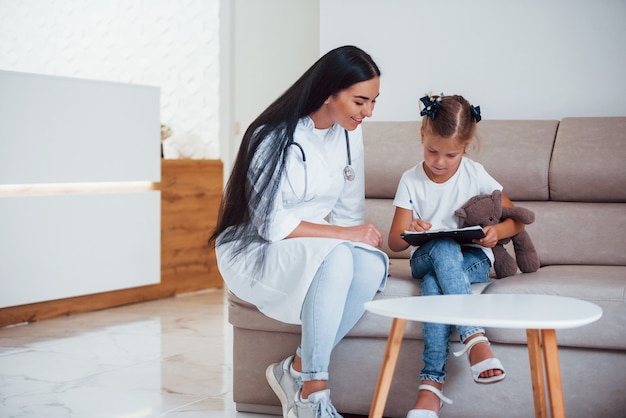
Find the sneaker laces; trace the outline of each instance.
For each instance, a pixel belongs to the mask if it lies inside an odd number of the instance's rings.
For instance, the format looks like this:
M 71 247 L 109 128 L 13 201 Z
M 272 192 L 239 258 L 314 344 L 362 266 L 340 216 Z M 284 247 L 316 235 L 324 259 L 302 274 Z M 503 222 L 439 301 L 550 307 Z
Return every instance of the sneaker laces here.
M 328 398 L 323 397 L 317 401 L 315 406 L 316 408 L 316 415 L 323 418 L 328 417 L 332 418 L 340 416 L 335 408 Z

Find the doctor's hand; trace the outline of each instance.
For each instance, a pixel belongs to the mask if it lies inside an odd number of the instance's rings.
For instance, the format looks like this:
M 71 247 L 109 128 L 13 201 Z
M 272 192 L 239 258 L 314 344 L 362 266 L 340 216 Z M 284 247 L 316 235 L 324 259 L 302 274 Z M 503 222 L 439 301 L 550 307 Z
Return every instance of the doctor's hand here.
M 345 239 L 355 242 L 362 242 L 377 248 L 381 248 L 383 243 L 383 239 L 382 234 L 378 231 L 374 225 L 370 224 L 366 224 L 364 225 L 352 226 L 343 228 L 345 233 Z
M 382 234 L 377 230 L 375 226 L 371 224 L 351 226 L 343 226 L 313 223 L 304 221 L 300 221 L 299 225 L 285 238 L 312 237 L 320 237 L 335 238 L 355 242 L 361 242 L 381 249 L 383 241 Z

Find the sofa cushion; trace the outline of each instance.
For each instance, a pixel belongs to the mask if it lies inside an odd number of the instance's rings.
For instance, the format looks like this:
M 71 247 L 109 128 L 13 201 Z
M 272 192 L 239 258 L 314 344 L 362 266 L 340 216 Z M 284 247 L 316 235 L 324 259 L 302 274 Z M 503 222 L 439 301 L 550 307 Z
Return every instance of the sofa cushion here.
M 561 201 L 604 202 L 626 202 L 626 165 L 623 160 L 626 155 L 626 117 L 595 117 L 591 118 L 565 118 L 561 121 L 557 135 L 550 170 L 550 194 L 552 200 Z
M 529 121 L 507 121 L 485 120 L 478 124 L 477 135 L 478 139 L 469 150 L 468 156 L 484 165 L 488 172 L 503 185 L 505 193 L 513 200 L 547 200 L 549 196 L 548 175 L 551 156 L 558 125 L 558 121 L 533 120 Z M 362 125 L 365 151 L 366 181 L 366 198 L 393 198 L 400 178 L 403 172 L 423 159 L 423 150 L 420 137 L 420 122 L 367 122 Z
M 300 326 L 281 322 L 268 317 L 263 314 L 253 305 L 240 299 L 233 293 L 228 291 L 228 318 L 233 327 L 259 331 L 281 332 L 296 333 L 300 333 Z
M 519 275 L 497 280 L 483 292 L 488 293 L 525 294 L 539 294 L 563 296 L 586 300 L 602 307 L 603 314 L 600 320 L 585 326 L 557 331 L 559 345 L 563 346 L 626 350 L 626 317 L 624 313 L 626 309 L 626 266 L 603 266 L 563 265 L 544 267 L 535 273 Z M 492 341 L 512 343 L 525 343 L 526 333 L 519 330 L 491 329 L 489 334 Z
M 423 150 L 421 145 L 419 132 L 420 122 L 367 122 L 362 124 L 364 144 L 365 168 L 365 196 L 371 198 L 387 198 L 393 199 L 402 173 L 423 159 Z M 392 207 L 388 215 L 393 216 Z
M 511 200 L 549 200 L 549 172 L 550 162 L 558 125 L 558 121 L 552 120 L 484 120 L 477 125 L 478 146 L 469 148 L 468 156 L 474 160 L 484 165 L 486 169 L 503 187 L 504 192 Z
M 535 221 L 526 228 L 539 254 L 541 265 L 569 264 L 592 265 L 617 265 L 626 266 L 626 203 L 531 202 L 515 202 L 516 205 L 530 209 L 535 212 Z

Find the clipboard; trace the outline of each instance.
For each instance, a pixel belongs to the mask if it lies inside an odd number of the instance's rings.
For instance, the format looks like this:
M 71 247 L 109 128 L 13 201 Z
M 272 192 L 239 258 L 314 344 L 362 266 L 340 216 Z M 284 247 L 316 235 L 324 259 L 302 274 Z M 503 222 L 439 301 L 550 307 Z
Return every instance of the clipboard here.
M 422 245 L 431 240 L 441 238 L 451 238 L 460 244 L 471 244 L 473 240 L 485 237 L 485 233 L 481 226 L 478 225 L 455 229 L 443 229 L 432 231 L 414 232 L 416 231 L 405 231 L 401 236 L 405 241 L 411 245 L 418 246 Z

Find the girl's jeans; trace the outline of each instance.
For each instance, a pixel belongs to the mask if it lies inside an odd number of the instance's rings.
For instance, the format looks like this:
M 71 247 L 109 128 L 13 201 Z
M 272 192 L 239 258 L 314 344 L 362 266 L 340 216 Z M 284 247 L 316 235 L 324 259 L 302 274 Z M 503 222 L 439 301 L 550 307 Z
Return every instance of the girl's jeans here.
M 421 278 L 421 296 L 453 294 L 471 294 L 471 284 L 485 282 L 489 280 L 490 261 L 486 254 L 479 248 L 468 246 L 462 246 L 451 239 L 437 239 L 420 246 L 413 254 L 410 260 L 411 271 L 414 278 Z M 453 329 L 453 325 L 429 323 L 423 323 L 424 350 L 423 357 L 424 367 L 420 373 L 420 379 L 444 384 L 446 374 L 445 367 L 449 352 L 449 342 Z M 459 335 L 462 342 L 476 333 L 484 333 L 484 329 L 476 326 L 456 326 Z M 441 309 L 447 308 L 443 305 Z
M 364 313 L 364 303 L 372 299 L 380 287 L 386 271 L 386 259 L 379 253 L 345 243 L 337 246 L 326 258 L 319 268 L 305 298 L 301 313 L 302 325 L 302 339 L 296 353 L 302 358 L 302 377 L 303 381 L 318 380 L 328 380 L 328 370 L 332 349 L 350 330 Z

